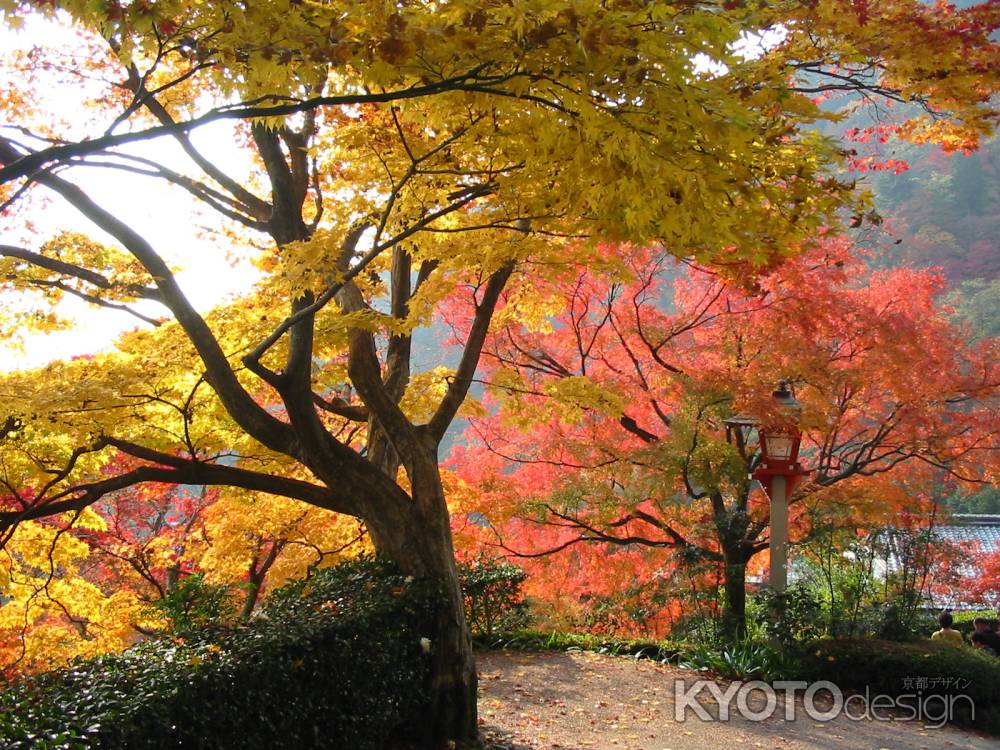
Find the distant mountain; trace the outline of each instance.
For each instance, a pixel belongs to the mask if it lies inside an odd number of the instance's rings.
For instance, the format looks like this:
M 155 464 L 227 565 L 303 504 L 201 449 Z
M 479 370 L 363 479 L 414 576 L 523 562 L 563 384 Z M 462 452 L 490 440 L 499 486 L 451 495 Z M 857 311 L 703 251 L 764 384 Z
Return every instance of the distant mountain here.
M 870 173 L 869 184 L 875 193 L 879 210 L 886 220 L 885 228 L 896 244 L 891 244 L 880 261 L 890 265 L 939 266 L 953 287 L 959 287 L 963 282 L 981 280 L 989 283 L 1000 279 L 1000 140 L 994 138 L 972 154 L 945 154 L 935 147 L 906 146 L 897 150 L 892 157 L 907 162 L 910 169 L 896 173 L 888 171 Z

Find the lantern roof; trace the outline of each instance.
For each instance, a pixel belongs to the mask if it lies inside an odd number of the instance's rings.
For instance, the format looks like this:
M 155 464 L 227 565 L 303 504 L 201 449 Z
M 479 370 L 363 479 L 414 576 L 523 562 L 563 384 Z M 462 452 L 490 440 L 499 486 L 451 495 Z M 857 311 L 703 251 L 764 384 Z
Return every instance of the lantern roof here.
M 776 400 L 780 408 L 784 411 L 796 412 L 801 411 L 802 406 L 795 396 L 788 381 L 786 380 L 781 380 L 776 389 L 772 393 L 773 398 Z

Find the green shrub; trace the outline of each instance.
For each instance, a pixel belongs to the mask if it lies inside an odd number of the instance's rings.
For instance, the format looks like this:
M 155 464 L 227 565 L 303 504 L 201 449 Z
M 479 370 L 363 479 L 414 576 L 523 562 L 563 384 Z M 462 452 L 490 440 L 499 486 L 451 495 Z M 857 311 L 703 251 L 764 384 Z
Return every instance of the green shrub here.
M 170 624 L 170 632 L 174 634 L 184 634 L 201 629 L 234 621 L 236 617 L 237 607 L 232 591 L 227 586 L 207 583 L 202 573 L 182 577 L 173 588 L 160 600 L 152 605 L 153 613 L 166 617 Z
M 955 701 L 954 722 L 1000 734 L 1000 659 L 971 650 L 930 641 L 902 643 L 880 640 L 827 640 L 812 642 L 802 658 L 802 678 L 810 681 L 829 680 L 845 690 L 899 696 L 920 693 L 923 700 L 932 695 L 948 696 L 969 695 L 975 707 L 974 718 L 965 700 Z
M 870 617 L 872 625 L 870 631 L 876 640 L 905 641 L 916 639 L 922 624 L 926 622 L 923 612 L 917 605 L 922 597 L 918 591 L 908 591 L 874 607 L 873 612 L 874 616 Z
M 481 557 L 471 563 L 459 565 L 459 572 L 463 593 L 467 620 L 474 635 L 492 636 L 499 632 L 512 632 L 526 627 L 531 620 L 521 587 L 527 576 L 524 570 L 503 560 Z
M 193 632 L 188 638 L 152 640 L 125 652 L 75 664 L 70 668 L 25 680 L 0 693 L 0 745 L 7 750 L 48 750 L 193 748 L 247 750 L 281 747 L 308 748 L 381 748 L 393 732 L 422 712 L 429 665 L 420 639 L 432 633 L 439 592 L 434 584 L 402 578 L 385 562 L 360 559 L 275 592 L 255 619 L 244 626 Z
M 675 661 L 680 667 L 706 672 L 727 679 L 750 680 L 765 680 L 769 681 L 787 679 L 797 676 L 801 670 L 797 652 L 793 649 L 780 647 L 746 639 L 714 646 L 706 644 L 697 644 L 684 648 Z
M 683 615 L 673 623 L 670 632 L 671 639 L 679 642 L 694 643 L 716 643 L 725 636 L 721 612 L 705 608 L 695 610 L 688 614 Z M 748 610 L 748 619 L 753 616 L 752 610 Z M 747 625 L 753 625 L 749 621 Z
M 822 619 L 822 607 L 819 598 L 810 586 L 800 583 L 794 583 L 782 592 L 776 592 L 769 588 L 763 588 L 752 597 L 748 607 L 748 625 L 751 630 L 758 629 L 767 640 L 772 643 L 793 644 L 813 639 L 821 635 Z

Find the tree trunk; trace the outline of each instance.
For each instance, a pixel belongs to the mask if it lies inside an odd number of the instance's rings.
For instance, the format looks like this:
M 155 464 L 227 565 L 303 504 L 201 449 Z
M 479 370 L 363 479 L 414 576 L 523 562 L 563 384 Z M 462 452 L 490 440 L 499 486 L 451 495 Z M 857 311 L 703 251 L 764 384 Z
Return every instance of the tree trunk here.
M 407 575 L 437 579 L 443 587 L 445 596 L 439 615 L 435 634 L 431 634 L 432 672 L 429 687 L 430 709 L 418 740 L 427 748 L 479 748 L 477 712 L 477 682 L 471 638 L 464 611 L 461 587 L 454 555 L 449 516 L 438 469 L 436 450 L 429 456 L 421 456 L 411 475 L 413 502 L 406 508 L 395 507 L 391 517 L 366 519 L 376 549 L 394 560 Z
M 723 628 L 727 638 L 743 638 L 746 634 L 746 562 L 740 553 L 725 551 Z
M 477 679 L 471 638 L 464 612 L 460 585 L 452 554 L 441 577 L 446 589 L 447 604 L 440 612 L 436 636 L 432 642 L 433 666 L 431 686 L 431 715 L 434 719 L 428 729 L 427 739 L 435 745 L 443 746 L 452 739 L 459 748 L 479 747 L 477 712 Z

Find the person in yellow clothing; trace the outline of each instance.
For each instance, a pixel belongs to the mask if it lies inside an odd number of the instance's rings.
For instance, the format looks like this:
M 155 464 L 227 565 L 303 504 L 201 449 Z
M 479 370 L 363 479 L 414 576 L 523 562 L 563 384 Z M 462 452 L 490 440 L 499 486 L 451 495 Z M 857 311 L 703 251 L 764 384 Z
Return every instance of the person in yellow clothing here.
M 931 635 L 931 639 L 957 646 L 963 645 L 964 641 L 962 633 L 952 628 L 953 620 L 951 613 L 946 611 L 940 614 L 938 619 L 941 629 L 935 632 Z

